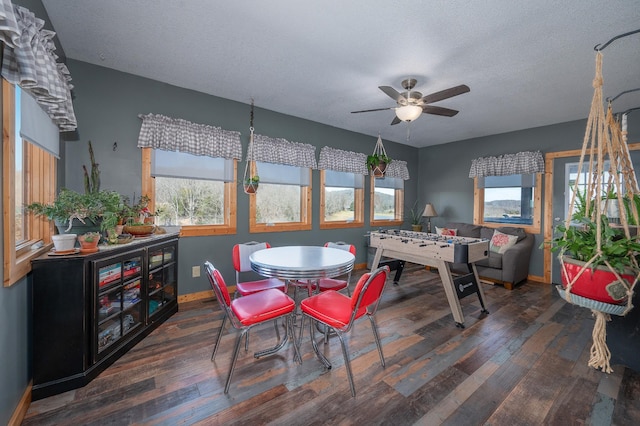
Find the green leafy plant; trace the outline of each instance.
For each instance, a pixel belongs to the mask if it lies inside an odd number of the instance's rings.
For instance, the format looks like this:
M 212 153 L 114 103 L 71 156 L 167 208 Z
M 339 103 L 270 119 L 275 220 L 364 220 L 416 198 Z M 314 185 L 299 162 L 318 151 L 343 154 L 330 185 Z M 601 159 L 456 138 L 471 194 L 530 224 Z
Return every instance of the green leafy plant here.
M 244 184 L 247 185 L 254 185 L 259 183 L 260 181 L 260 179 L 258 175 L 254 175 L 254 176 L 247 177 L 244 181 Z
M 87 243 L 91 243 L 101 238 L 100 234 L 96 232 L 90 232 L 83 234 L 80 238 Z
M 422 221 L 422 213 L 424 209 L 422 208 L 418 209 L 417 199 L 412 208 L 408 210 L 407 218 L 411 221 L 411 225 L 421 225 Z
M 370 171 L 376 168 L 379 164 L 383 163 L 390 164 L 392 160 L 386 155 L 384 154 L 375 153 L 377 154 L 371 154 L 367 156 L 366 164 L 368 169 Z
M 586 217 L 574 213 L 573 218 L 575 223 L 567 227 L 563 224 L 556 226 L 556 236 L 549 244 L 552 252 L 558 252 L 562 255 L 566 255 L 583 262 L 589 262 L 597 253 L 597 223 Z M 634 268 L 633 260 L 640 252 L 640 244 L 634 238 L 626 238 L 622 229 L 611 227 L 606 215 L 601 215 L 601 254 L 597 256 L 592 264 L 593 267 L 604 265 L 606 260 L 619 274 Z

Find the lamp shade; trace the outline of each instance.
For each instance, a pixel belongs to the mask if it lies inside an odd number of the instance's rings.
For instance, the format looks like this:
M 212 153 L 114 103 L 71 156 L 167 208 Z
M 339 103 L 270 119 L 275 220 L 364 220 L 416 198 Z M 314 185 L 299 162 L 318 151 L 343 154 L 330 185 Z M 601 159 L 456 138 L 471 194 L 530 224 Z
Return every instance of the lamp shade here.
M 432 204 L 429 203 L 425 205 L 425 208 L 422 214 L 423 217 L 437 217 L 438 215 Z
M 421 115 L 423 111 L 421 107 L 416 105 L 406 105 L 401 107 L 396 108 L 396 114 L 399 119 L 403 121 L 409 122 L 415 120 Z

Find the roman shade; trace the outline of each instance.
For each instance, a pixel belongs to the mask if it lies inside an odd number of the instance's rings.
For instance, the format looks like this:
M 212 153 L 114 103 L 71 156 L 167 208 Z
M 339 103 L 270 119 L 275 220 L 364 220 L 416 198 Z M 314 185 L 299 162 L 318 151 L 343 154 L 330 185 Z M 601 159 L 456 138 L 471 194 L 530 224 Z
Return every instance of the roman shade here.
M 16 100 L 20 105 L 20 137 L 38 146 L 51 154 L 56 158 L 60 159 L 59 150 L 59 132 L 58 128 L 48 115 L 31 95 L 18 87 L 16 90 Z
M 182 152 L 167 151 L 158 149 L 152 150 L 151 165 L 151 176 L 156 177 L 184 178 L 189 179 L 200 179 L 218 181 L 230 182 L 234 181 L 234 160 L 217 157 L 213 158 L 208 156 L 199 156 Z

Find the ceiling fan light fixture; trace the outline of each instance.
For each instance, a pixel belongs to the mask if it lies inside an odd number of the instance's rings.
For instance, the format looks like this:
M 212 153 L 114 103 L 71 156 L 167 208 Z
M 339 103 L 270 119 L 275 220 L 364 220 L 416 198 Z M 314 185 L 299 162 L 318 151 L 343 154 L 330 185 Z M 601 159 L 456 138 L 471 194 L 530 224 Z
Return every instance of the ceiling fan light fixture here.
M 409 122 L 413 121 L 419 117 L 423 113 L 422 107 L 415 105 L 404 105 L 406 106 L 396 107 L 396 115 L 401 121 Z

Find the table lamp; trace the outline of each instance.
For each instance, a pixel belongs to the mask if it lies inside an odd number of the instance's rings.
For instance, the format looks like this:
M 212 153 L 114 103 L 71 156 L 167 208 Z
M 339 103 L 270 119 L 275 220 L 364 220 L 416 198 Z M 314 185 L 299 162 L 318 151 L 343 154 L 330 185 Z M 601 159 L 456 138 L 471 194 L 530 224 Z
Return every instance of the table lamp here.
M 431 234 L 431 229 L 430 218 L 433 217 L 437 217 L 438 215 L 432 204 L 429 203 L 425 205 L 425 207 L 422 216 L 427 218 L 427 232 Z

